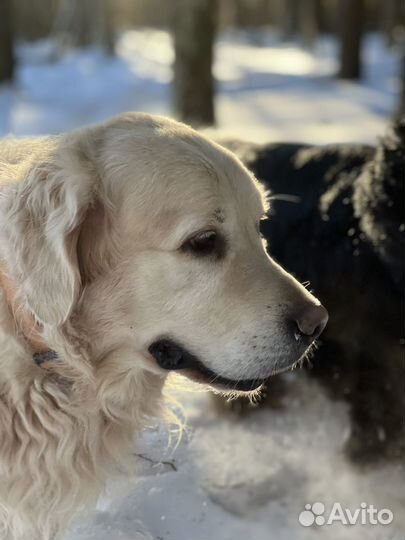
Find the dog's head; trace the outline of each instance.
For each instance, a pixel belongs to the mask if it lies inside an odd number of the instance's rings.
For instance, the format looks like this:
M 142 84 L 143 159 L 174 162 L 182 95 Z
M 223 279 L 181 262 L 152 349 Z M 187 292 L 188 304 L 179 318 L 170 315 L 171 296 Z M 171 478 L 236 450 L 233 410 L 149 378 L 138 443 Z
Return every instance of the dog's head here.
M 185 126 L 165 119 L 133 114 L 117 118 L 106 124 L 51 143 L 39 163 L 34 163 L 25 171 L 22 183 L 10 187 L 2 209 L 3 222 L 2 251 L 15 282 L 20 283 L 20 294 L 25 304 L 44 326 L 62 326 L 68 321 L 78 322 L 87 333 L 97 358 L 122 347 L 133 352 L 133 365 L 164 374 L 169 370 L 178 370 L 189 377 L 223 387 L 245 390 L 255 389 L 270 375 L 291 367 L 301 358 L 326 325 L 327 312 L 309 292 L 267 255 L 259 230 L 259 222 L 266 210 L 265 197 L 252 175 L 232 154 Z

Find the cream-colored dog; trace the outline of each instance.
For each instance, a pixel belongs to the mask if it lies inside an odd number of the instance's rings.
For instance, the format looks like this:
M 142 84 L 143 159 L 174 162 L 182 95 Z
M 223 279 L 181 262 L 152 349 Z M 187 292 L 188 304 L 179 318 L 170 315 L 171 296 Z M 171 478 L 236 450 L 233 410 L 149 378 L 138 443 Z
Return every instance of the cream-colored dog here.
M 46 540 L 58 537 L 78 510 L 95 500 L 111 470 L 128 460 L 135 435 L 141 432 L 144 419 L 158 412 L 162 387 L 169 370 L 177 370 L 189 377 L 225 390 L 252 391 L 272 374 L 295 365 L 327 323 L 327 311 L 298 282 L 267 256 L 259 231 L 259 222 L 266 208 L 263 194 L 250 173 L 232 154 L 186 126 L 166 119 L 140 114 L 126 114 L 101 125 L 63 136 L 29 140 L 3 140 L 0 150 L 0 539 Z

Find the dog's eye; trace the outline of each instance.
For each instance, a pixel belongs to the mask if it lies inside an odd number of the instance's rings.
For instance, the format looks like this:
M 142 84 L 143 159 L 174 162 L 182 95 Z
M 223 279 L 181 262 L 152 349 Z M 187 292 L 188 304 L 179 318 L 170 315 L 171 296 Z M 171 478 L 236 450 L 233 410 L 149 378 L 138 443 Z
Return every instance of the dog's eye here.
M 219 236 L 217 232 L 213 230 L 210 230 L 202 232 L 196 234 L 187 240 L 181 247 L 182 251 L 191 253 L 197 256 L 204 256 L 212 254 L 218 252 L 219 240 Z

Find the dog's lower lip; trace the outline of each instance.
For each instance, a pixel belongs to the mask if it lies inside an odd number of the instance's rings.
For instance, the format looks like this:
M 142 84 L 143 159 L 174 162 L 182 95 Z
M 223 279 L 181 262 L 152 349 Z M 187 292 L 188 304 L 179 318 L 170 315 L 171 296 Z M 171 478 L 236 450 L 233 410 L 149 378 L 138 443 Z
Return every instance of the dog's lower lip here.
M 257 389 L 266 381 L 263 379 L 251 379 L 235 380 L 213 375 L 210 377 L 200 370 L 194 369 L 185 369 L 183 370 L 174 370 L 178 373 L 195 382 L 207 385 L 217 389 L 244 392 L 249 392 Z
M 187 373 L 188 370 L 184 370 L 183 374 L 187 376 L 191 379 L 197 382 L 201 382 L 210 386 L 223 389 L 244 392 L 249 392 L 257 389 L 266 381 L 263 379 L 249 379 L 235 380 L 216 375 L 208 376 L 203 372 L 199 371 L 196 371 L 196 376 L 193 376 L 193 370 Z
M 258 380 L 249 380 L 233 381 L 229 381 L 229 383 L 223 382 L 219 385 L 228 389 L 232 389 L 238 391 L 244 392 L 248 392 L 256 390 L 264 384 L 265 380 Z
M 245 392 L 252 391 L 260 387 L 264 383 L 265 378 L 245 379 L 233 379 L 217 374 L 209 368 L 198 358 L 187 350 L 182 346 L 168 338 L 164 338 L 153 342 L 147 349 L 158 365 L 158 366 L 167 371 L 175 371 L 180 373 L 197 382 L 201 382 L 208 385 L 225 389 Z
M 265 379 L 248 379 L 236 380 L 221 376 L 216 374 L 201 364 L 200 366 L 194 366 L 189 368 L 166 370 L 169 371 L 173 371 L 182 375 L 195 382 L 222 389 L 246 392 L 252 391 L 258 389 L 265 381 Z

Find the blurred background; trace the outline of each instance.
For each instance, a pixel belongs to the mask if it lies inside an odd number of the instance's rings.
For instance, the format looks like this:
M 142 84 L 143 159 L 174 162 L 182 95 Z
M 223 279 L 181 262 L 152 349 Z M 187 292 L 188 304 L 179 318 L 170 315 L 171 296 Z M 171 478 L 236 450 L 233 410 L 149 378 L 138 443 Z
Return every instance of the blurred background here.
M 31 0 L 0 0 L 0 134 L 29 135 L 64 131 L 103 119 L 125 110 L 138 110 L 172 115 L 197 126 L 214 126 L 224 134 L 255 141 L 294 140 L 313 142 L 372 141 L 382 132 L 387 120 L 404 108 L 405 41 L 404 4 L 401 0 Z
M 256 142 L 357 143 L 375 144 L 392 120 L 405 113 L 405 6 L 403 0 L 0 0 L 0 135 L 26 136 L 64 132 L 131 110 L 170 115 L 218 137 Z M 136 481 L 126 478 L 114 482 L 92 516 L 77 523 L 68 534 L 67 540 L 245 540 L 312 540 L 319 533 L 327 540 L 403 540 L 405 536 L 405 475 L 403 463 L 389 461 L 367 468 L 356 467 L 341 453 L 350 432 L 349 407 L 342 399 L 334 399 L 303 370 L 285 375 L 280 384 L 269 382 L 269 403 L 239 415 L 205 393 L 179 391 L 189 426 L 177 444 L 168 446 L 165 426 L 152 425 L 135 454 L 138 470 Z M 391 525 L 304 527 L 298 517 L 315 501 L 330 509 L 336 501 L 353 512 L 365 503 L 392 510 L 395 519 Z M 347 320 L 356 300 L 348 299 Z M 386 433 L 374 425 L 382 442 Z M 337 231 L 344 239 L 347 230 Z

